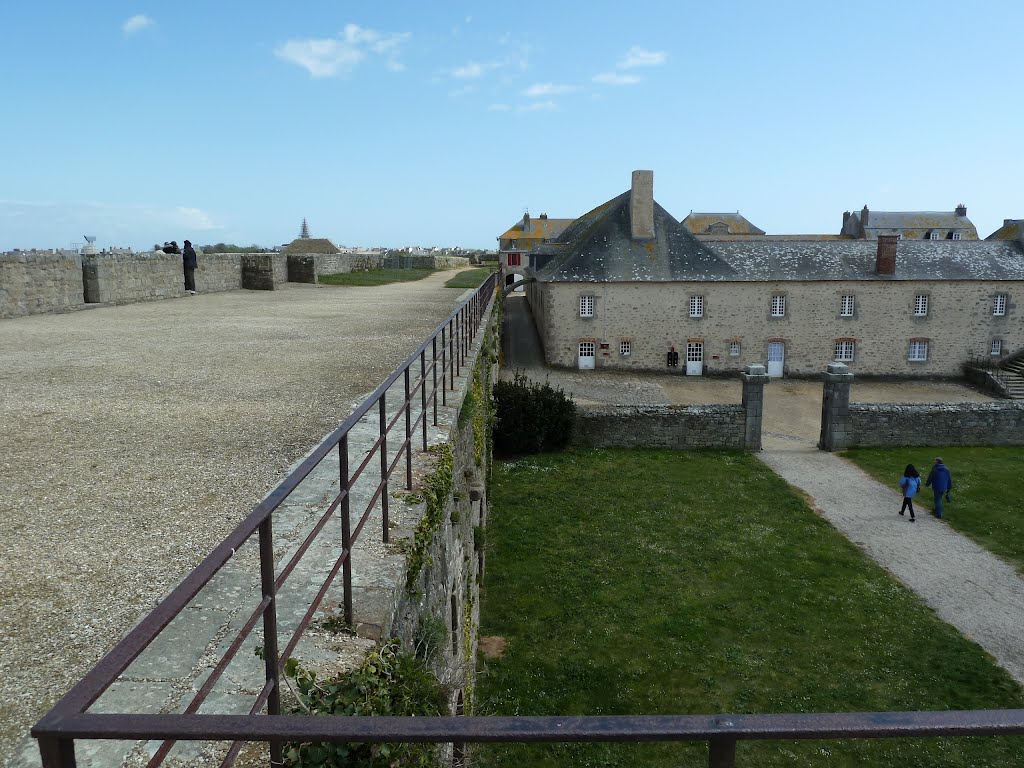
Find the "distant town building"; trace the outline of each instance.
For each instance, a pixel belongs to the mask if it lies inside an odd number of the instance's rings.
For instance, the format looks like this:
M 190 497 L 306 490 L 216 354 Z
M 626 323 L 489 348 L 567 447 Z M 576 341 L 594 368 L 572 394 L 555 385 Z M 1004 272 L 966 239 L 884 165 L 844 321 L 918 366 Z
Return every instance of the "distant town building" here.
M 284 253 L 299 254 L 336 254 L 344 252 L 328 238 L 311 238 L 309 231 L 307 220 L 303 218 L 300 235 L 282 249 Z

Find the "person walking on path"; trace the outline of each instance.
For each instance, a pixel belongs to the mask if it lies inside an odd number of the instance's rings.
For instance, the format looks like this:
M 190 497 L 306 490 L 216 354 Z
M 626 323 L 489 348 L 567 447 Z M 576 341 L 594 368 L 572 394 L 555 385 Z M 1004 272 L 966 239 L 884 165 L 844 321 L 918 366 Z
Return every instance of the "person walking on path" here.
M 196 295 L 194 275 L 197 264 L 197 255 L 189 240 L 184 240 L 184 247 L 182 252 L 183 258 L 184 280 L 186 292 L 191 295 Z
M 936 457 L 934 461 L 934 465 L 930 472 L 926 482 L 926 486 L 931 487 L 934 495 L 934 513 L 937 518 L 942 518 L 943 514 L 943 495 L 949 501 L 949 493 L 952 489 L 952 484 L 951 473 L 944 463 L 941 457 Z
M 903 490 L 904 497 L 902 506 L 899 512 L 901 516 L 909 509 L 911 522 L 915 522 L 915 514 L 913 504 L 913 498 L 919 490 L 921 481 L 919 473 L 912 464 L 908 464 L 903 475 L 900 479 L 900 485 Z

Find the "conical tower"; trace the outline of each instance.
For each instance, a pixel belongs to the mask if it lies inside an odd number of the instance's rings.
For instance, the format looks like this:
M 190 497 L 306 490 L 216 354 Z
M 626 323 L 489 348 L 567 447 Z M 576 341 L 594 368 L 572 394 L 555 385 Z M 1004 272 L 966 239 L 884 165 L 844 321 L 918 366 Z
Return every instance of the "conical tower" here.
M 310 238 L 308 226 L 306 218 L 303 218 L 300 234 L 300 239 L 308 239 Z

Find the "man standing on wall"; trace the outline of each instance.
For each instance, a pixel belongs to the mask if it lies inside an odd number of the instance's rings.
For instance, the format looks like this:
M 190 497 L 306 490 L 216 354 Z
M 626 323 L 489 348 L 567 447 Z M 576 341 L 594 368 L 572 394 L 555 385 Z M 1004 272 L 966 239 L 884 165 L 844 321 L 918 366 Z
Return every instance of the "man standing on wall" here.
M 951 473 L 943 462 L 942 457 L 936 457 L 932 468 L 927 479 L 926 486 L 931 487 L 934 495 L 934 513 L 937 518 L 942 518 L 943 514 L 943 496 L 945 495 L 946 501 L 950 500 L 949 493 L 952 489 Z
M 190 295 L 196 295 L 194 275 L 197 264 L 197 255 L 189 240 L 184 240 L 183 258 L 184 280 L 186 293 Z

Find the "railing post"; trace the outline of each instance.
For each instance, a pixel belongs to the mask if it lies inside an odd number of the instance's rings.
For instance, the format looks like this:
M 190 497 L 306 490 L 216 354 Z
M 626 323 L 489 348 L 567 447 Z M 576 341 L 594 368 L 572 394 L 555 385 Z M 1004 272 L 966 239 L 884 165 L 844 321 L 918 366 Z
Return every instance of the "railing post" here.
M 441 368 L 442 390 L 442 405 L 447 405 L 446 395 L 447 391 L 447 348 L 445 327 L 441 328 Z M 435 391 L 436 389 L 436 377 L 435 379 Z M 437 423 L 435 412 L 435 424 Z M 436 349 L 435 351 L 435 362 L 436 360 Z
M 455 337 L 455 327 L 453 324 L 453 320 L 450 319 L 448 324 L 449 328 L 448 340 L 449 346 L 449 354 L 451 358 L 450 386 L 454 394 L 455 385 L 456 365 L 456 357 L 457 359 L 454 335 Z
M 389 510 L 388 497 L 387 425 L 386 406 L 386 393 L 382 393 L 379 402 L 379 429 L 381 442 L 380 451 L 381 480 L 382 488 L 381 497 L 382 519 L 382 542 L 389 543 L 389 527 L 388 514 Z
M 433 388 L 432 392 L 433 412 L 433 425 L 438 426 L 438 411 L 437 388 L 437 336 L 435 335 L 432 340 L 432 378 Z M 442 330 L 442 348 L 443 346 L 443 328 Z
M 412 490 L 412 464 L 411 445 L 412 439 L 411 416 L 411 400 L 410 377 L 410 371 L 407 365 L 404 372 L 405 399 L 404 397 L 405 420 L 406 469 L 406 490 Z
M 462 354 L 462 324 L 461 322 L 463 310 L 459 310 L 456 314 L 455 319 L 455 328 L 454 332 L 457 340 L 453 350 L 453 360 L 455 364 L 455 368 L 454 375 L 461 376 Z M 454 388 L 454 378 L 451 386 Z
M 425 349 L 420 354 L 420 360 L 421 368 L 420 377 L 421 399 L 422 437 L 422 450 L 427 451 L 427 400 L 425 370 Z
M 77 768 L 73 739 L 64 739 L 53 736 L 40 736 L 38 740 L 42 766 L 44 768 Z
M 273 546 L 272 516 L 268 514 L 259 527 L 260 572 L 263 598 L 270 600 L 263 613 L 264 645 L 264 657 L 267 680 L 274 682 L 267 701 L 268 715 L 280 715 L 280 676 L 279 669 L 276 606 L 275 572 Z M 282 742 L 273 739 L 269 743 L 270 755 L 272 764 L 281 764 L 283 760 Z
M 350 495 L 351 485 L 349 475 L 348 434 L 346 433 L 339 443 L 339 470 L 341 489 L 344 494 L 341 504 L 342 546 L 345 556 L 342 573 L 343 581 L 343 595 L 344 619 L 347 626 L 353 627 L 352 585 L 351 530 L 350 507 Z
M 736 739 L 726 738 L 713 738 L 709 740 L 709 768 L 735 768 Z

